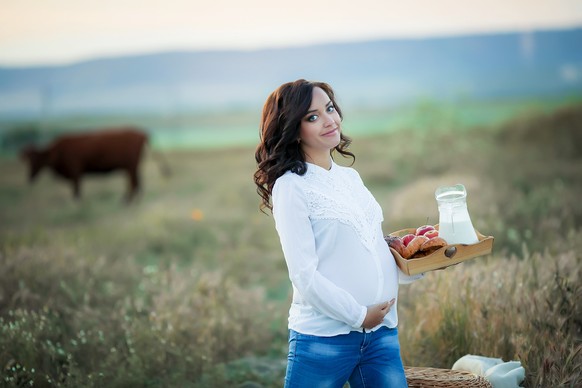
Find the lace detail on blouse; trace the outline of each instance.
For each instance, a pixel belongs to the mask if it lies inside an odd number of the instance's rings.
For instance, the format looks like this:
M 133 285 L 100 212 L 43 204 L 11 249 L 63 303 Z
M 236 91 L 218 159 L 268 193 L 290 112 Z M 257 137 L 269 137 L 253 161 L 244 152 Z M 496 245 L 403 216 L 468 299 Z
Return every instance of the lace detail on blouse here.
M 311 220 L 317 220 L 326 219 L 338 221 L 353 228 L 366 248 L 371 252 L 375 252 L 374 247 L 378 233 L 377 229 L 383 220 L 381 208 L 367 188 L 363 184 L 355 171 L 334 164 L 332 171 L 319 170 L 316 166 L 309 166 L 303 178 L 306 184 L 304 188 Z

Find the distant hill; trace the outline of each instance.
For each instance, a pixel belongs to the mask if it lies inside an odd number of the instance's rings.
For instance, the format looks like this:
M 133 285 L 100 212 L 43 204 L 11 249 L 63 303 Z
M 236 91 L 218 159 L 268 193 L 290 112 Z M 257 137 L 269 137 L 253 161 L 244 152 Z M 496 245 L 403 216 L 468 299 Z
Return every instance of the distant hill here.
M 312 46 L 250 51 L 165 52 L 156 54 L 97 59 L 65 66 L 0 68 L 0 117 L 37 116 L 44 111 L 52 114 L 142 112 L 160 113 L 260 106 L 269 92 L 283 82 L 301 78 L 321 80 L 331 83 L 337 91 L 341 101 L 356 105 L 392 105 L 420 98 L 445 99 L 467 98 L 474 99 L 505 97 L 548 96 L 582 92 L 582 28 L 577 29 L 422 39 L 402 39 L 316 45 Z

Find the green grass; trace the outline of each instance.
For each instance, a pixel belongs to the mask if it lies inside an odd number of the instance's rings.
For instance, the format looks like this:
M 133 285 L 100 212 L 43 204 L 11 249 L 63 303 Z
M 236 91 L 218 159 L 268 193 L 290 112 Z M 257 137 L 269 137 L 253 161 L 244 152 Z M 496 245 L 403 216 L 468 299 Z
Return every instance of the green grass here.
M 61 116 L 49 117 L 42 123 L 30 121 L 9 121 L 0 119 L 0 156 L 12 156 L 25 144 L 35 141 L 41 145 L 63 132 L 88 130 L 105 126 L 133 124 L 143 127 L 150 133 L 153 146 L 158 149 L 169 150 L 183 149 L 188 150 L 203 150 L 230 147 L 245 146 L 252 147 L 257 143 L 260 107 L 254 109 L 244 108 L 199 112 L 176 112 L 165 115 L 141 114 L 130 114 L 83 116 Z M 420 133 L 429 131 L 448 132 L 457 132 L 476 127 L 492 128 L 516 117 L 525 117 L 536 114 L 545 114 L 562 107 L 582 102 L 582 95 L 521 99 L 483 100 L 476 101 L 461 98 L 451 101 L 439 101 L 428 98 L 398 106 L 381 107 L 341 106 L 345 117 L 344 126 L 353 136 L 366 137 L 408 131 Z
M 121 200 L 127 182 L 119 175 L 84 180 L 82 200 L 72 201 L 69 186 L 45 173 L 33 187 L 26 183 L 24 166 L 13 157 L 0 161 L 0 380 L 4 386 L 115 387 L 219 387 L 254 382 L 266 387 L 281 387 L 286 355 L 286 321 L 291 289 L 272 218 L 259 212 L 252 176 L 255 169 L 252 144 L 239 147 L 164 151 L 174 173 L 169 179 L 163 178 L 149 154 L 143 167 L 144 191 L 137 203 L 126 207 Z M 408 130 L 353 132 L 356 167 L 384 209 L 385 233 L 439 220 L 433 190 L 440 184 L 464 183 L 469 192 L 468 205 L 476 229 L 495 238 L 494 254 L 427 275 L 426 279 L 401 288 L 399 308 L 402 354 L 406 365 L 450 368 L 456 359 L 468 353 L 521 361 L 527 372 L 525 386 L 576 386 L 582 384 L 582 317 L 580 271 L 582 242 L 581 161 L 580 141 L 582 106 L 575 104 L 568 107 L 536 109 L 487 126 L 459 124 L 453 130 L 445 123 L 453 121 L 418 119 Z

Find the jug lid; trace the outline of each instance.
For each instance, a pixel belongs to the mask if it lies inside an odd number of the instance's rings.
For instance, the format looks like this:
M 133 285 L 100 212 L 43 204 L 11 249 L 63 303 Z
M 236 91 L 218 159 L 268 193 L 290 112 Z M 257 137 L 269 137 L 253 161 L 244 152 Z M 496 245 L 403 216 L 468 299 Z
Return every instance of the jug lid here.
M 435 197 L 437 201 L 442 202 L 455 202 L 466 198 L 467 194 L 464 184 L 457 184 L 452 186 L 442 186 L 438 187 L 435 191 Z

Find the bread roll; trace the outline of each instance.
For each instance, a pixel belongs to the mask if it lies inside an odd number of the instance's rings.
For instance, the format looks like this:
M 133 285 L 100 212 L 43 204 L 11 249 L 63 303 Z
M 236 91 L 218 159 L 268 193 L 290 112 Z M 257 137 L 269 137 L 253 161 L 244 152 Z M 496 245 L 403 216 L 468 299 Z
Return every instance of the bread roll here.
M 393 248 L 402 257 L 404 257 L 404 253 L 406 248 L 401 238 L 396 236 L 385 236 L 384 238 L 387 243 L 388 243 L 389 247 Z
M 447 243 L 443 238 L 439 237 L 434 237 L 425 242 L 420 246 L 420 250 L 423 251 L 433 250 L 438 249 L 447 245 Z
M 411 258 L 414 254 L 418 252 L 423 243 L 428 242 L 429 238 L 425 236 L 415 236 L 406 247 L 404 254 L 406 255 L 402 256 L 406 259 Z

